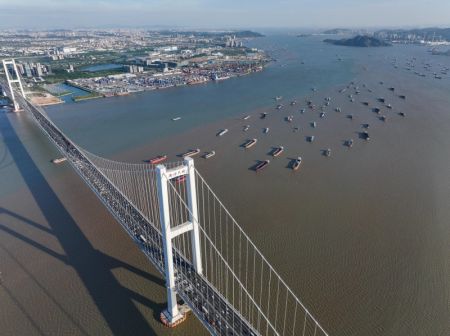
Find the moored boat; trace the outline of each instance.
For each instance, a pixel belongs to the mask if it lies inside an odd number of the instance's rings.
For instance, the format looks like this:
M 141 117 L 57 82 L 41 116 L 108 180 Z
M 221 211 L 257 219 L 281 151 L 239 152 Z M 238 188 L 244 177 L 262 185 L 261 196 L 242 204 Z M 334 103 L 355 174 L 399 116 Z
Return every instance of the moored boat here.
M 268 160 L 263 160 L 265 161 L 260 161 L 254 168 L 255 171 L 257 172 L 263 169 L 268 166 L 268 164 L 271 162 Z
M 362 139 L 366 140 L 366 141 L 370 140 L 370 137 L 367 131 L 363 131 L 361 134 Z
M 283 153 L 284 149 L 284 147 L 282 146 L 278 146 L 280 147 L 275 148 L 272 153 L 272 155 L 273 157 L 277 157 Z
M 323 112 L 320 113 L 320 118 L 324 118 L 325 117 L 325 113 Z
M 181 117 L 176 117 L 172 118 L 172 121 L 177 121 L 181 119 Z
M 256 138 L 248 140 L 242 145 L 245 149 L 246 149 L 250 148 L 256 144 L 257 140 Z
M 308 138 L 308 142 L 312 143 L 314 141 L 315 137 L 316 136 L 309 136 Z
M 149 160 L 149 163 L 152 164 L 157 164 L 162 162 L 166 160 L 167 159 L 167 155 L 161 155 L 157 156 Z
M 244 117 L 243 116 L 243 120 L 247 120 L 252 116 L 248 115 Z
M 208 159 L 212 157 L 216 154 L 214 150 L 213 151 L 207 152 L 202 156 L 204 159 Z
M 250 125 L 246 125 L 243 127 L 243 131 L 245 132 L 249 130 L 248 129 L 250 128 Z
M 350 148 L 352 147 L 354 142 L 353 139 L 350 139 L 346 141 L 345 144 L 346 146 Z
M 260 118 L 263 119 L 265 119 L 267 116 L 267 112 L 264 112 L 262 113 Z
M 298 159 L 292 160 L 291 167 L 292 170 L 297 170 L 299 169 L 302 162 L 302 158 L 300 157 L 296 158 Z
M 228 131 L 228 129 L 224 129 L 220 131 L 215 135 L 219 136 L 222 136 L 226 134 Z
M 267 127 L 263 129 L 263 133 L 267 134 L 269 132 L 269 128 Z
M 330 157 L 331 155 L 331 149 L 327 148 L 328 149 L 324 150 L 324 154 L 326 157 Z
M 200 154 L 200 149 L 193 149 L 195 150 L 190 150 L 180 155 L 180 156 L 185 157 L 190 157 L 198 154 L 199 152 Z

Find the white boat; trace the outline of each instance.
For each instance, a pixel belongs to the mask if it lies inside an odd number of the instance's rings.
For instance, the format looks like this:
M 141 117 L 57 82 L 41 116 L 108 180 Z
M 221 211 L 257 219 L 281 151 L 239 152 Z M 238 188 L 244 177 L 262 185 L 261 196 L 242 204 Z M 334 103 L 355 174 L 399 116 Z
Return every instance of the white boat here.
M 247 126 L 244 126 L 243 130 L 244 132 L 248 131 L 248 130 L 250 127 L 250 125 L 245 125 Z
M 243 116 L 243 120 L 247 120 L 252 116 L 248 115 L 244 117 Z
M 176 117 L 171 119 L 173 120 L 171 121 L 177 121 L 181 119 L 181 117 Z
M 269 132 L 269 128 L 267 126 L 265 129 L 264 127 L 263 133 L 267 134 Z
M 228 131 L 228 129 L 224 129 L 222 130 L 216 134 L 218 135 L 216 136 L 221 136 L 225 135 Z
M 245 142 L 242 146 L 247 149 L 255 145 L 257 141 L 256 137 L 255 139 L 252 139 Z
M 57 164 L 59 164 L 66 161 L 68 159 L 64 157 L 61 158 L 57 158 L 53 160 L 52 159 L 52 163 Z

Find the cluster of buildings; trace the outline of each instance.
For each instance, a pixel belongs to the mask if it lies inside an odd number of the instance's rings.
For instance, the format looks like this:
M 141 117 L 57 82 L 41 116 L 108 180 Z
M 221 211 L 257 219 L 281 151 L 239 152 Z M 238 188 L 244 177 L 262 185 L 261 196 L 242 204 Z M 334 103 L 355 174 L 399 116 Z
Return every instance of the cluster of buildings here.
M 33 78 L 42 78 L 42 77 L 47 75 L 52 74 L 51 67 L 48 65 L 43 64 L 39 63 L 30 63 L 27 62 L 23 63 L 17 63 L 17 68 L 22 77 Z

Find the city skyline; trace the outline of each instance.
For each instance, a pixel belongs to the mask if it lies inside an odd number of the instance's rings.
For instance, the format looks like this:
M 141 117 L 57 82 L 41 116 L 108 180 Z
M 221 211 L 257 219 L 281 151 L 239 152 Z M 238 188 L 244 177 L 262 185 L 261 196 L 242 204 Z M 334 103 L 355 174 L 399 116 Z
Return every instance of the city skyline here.
M 450 2 L 442 0 L 432 0 L 426 3 L 416 0 L 375 1 L 369 0 L 347 0 L 339 1 L 327 0 L 316 2 L 309 0 L 284 0 L 276 2 L 266 0 L 241 2 L 234 0 L 227 1 L 185 0 L 155 0 L 151 1 L 137 0 L 120 1 L 116 0 L 73 0 L 69 1 L 41 0 L 38 4 L 31 0 L 18 0 L 13 2 L 0 0 L 0 29 L 34 29 L 118 27 L 228 28 L 307 28 L 360 27 L 364 28 L 441 26 L 450 25 L 450 19 L 447 14 L 450 10 Z

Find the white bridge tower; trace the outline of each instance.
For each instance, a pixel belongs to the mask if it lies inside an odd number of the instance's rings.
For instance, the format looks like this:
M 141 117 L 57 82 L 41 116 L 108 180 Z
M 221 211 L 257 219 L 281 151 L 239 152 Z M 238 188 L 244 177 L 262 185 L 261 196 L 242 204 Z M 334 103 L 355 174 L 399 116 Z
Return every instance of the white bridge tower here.
M 8 82 L 10 94 L 10 98 L 12 99 L 14 105 L 14 109 L 16 113 L 17 112 L 21 109 L 15 97 L 14 89 L 13 84 L 18 84 L 18 86 L 23 97 L 25 97 L 25 95 L 19 73 L 18 74 L 17 66 L 14 59 L 5 59 L 2 61 L 6 77 Z
M 183 165 L 172 169 L 167 169 L 163 164 L 156 167 L 157 184 L 160 212 L 160 218 L 162 230 L 163 248 L 165 267 L 165 272 L 168 306 L 167 310 L 161 313 L 161 319 L 164 324 L 170 327 L 175 326 L 185 320 L 186 316 L 180 311 L 177 303 L 172 239 L 187 232 L 191 232 L 192 252 L 192 263 L 196 272 L 202 274 L 201 250 L 199 232 L 198 214 L 196 184 L 194 162 L 193 158 L 185 158 Z M 169 180 L 185 175 L 186 177 L 186 182 L 189 213 L 189 220 L 185 223 L 171 227 L 168 186 Z

